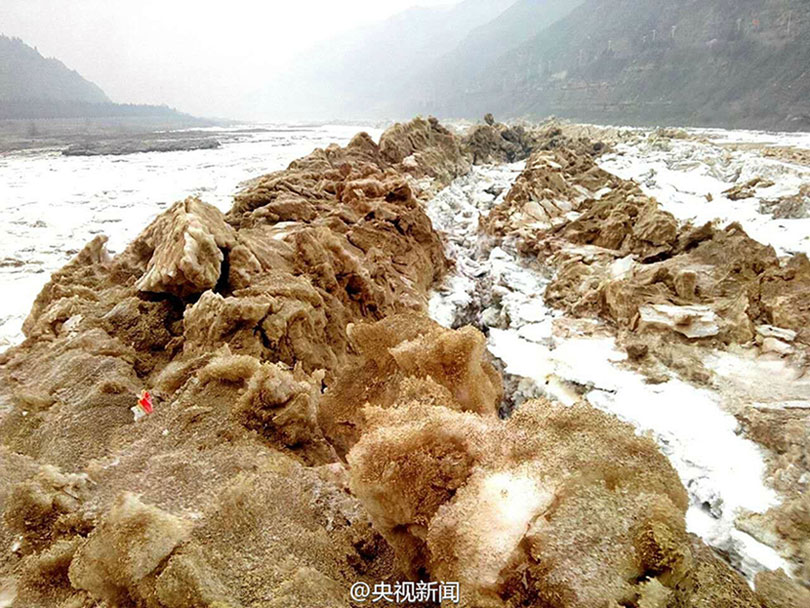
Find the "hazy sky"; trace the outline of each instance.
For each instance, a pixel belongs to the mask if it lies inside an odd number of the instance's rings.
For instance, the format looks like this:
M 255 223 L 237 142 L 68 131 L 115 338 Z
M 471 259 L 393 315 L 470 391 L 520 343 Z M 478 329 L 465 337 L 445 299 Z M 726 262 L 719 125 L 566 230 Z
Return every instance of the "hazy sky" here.
M 298 52 L 320 40 L 349 29 L 380 20 L 412 6 L 452 5 L 458 0 L 294 0 L 284 1 L 210 0 L 0 0 L 0 33 L 21 38 L 47 56 L 56 57 L 98 85 L 116 102 L 164 103 L 198 115 L 233 116 L 245 95 L 261 87 Z

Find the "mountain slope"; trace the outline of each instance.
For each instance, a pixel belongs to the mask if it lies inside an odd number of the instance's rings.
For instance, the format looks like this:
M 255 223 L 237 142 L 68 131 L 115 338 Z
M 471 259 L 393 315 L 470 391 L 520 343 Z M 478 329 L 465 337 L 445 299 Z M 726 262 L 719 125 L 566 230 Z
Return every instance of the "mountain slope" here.
M 0 120 L 67 119 L 113 119 L 117 120 L 144 119 L 164 128 L 170 125 L 183 126 L 198 120 L 164 105 L 114 104 L 97 85 L 85 79 L 77 72 L 70 69 L 57 59 L 44 57 L 36 50 L 19 39 L 0 35 Z
M 516 49 L 492 60 L 487 67 L 488 79 L 468 82 L 466 87 L 440 99 L 432 109 L 439 114 L 475 116 L 490 110 L 506 116 L 543 116 L 552 114 L 590 121 L 646 124 L 663 123 L 759 128 L 810 128 L 810 42 L 810 20 L 804 0 L 588 0 L 572 13 Z
M 551 25 L 567 15 L 584 1 L 582 0 L 518 0 L 495 19 L 473 30 L 450 52 L 433 63 L 419 75 L 421 86 L 413 88 L 418 93 L 413 97 L 417 104 L 414 109 L 418 111 L 420 102 L 427 110 L 433 101 L 459 90 L 466 90 L 472 85 L 487 78 L 488 68 L 493 59 L 523 44 Z
M 43 101 L 105 103 L 110 101 L 104 92 L 96 85 L 85 79 L 56 59 L 43 57 L 37 50 L 27 45 L 18 39 L 0 36 L 0 100 L 32 100 Z
M 246 104 L 273 118 L 315 119 L 320 118 L 366 118 L 385 117 L 407 91 L 414 77 L 434 63 L 437 58 L 449 52 L 474 29 L 492 20 L 513 4 L 516 0 L 464 0 L 455 5 L 429 8 L 416 7 L 396 15 L 380 23 L 352 31 L 317 46 L 297 59 L 285 75 L 276 79 L 271 86 L 257 92 Z

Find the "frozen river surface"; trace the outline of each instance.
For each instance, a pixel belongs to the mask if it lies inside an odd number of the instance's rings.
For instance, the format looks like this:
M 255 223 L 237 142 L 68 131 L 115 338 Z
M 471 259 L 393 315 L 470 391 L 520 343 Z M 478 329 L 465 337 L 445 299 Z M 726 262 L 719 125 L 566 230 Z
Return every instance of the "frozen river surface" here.
M 500 302 L 485 314 L 505 313 L 509 326 L 489 331 L 489 350 L 504 362 L 506 372 L 522 379 L 518 387 L 529 397 L 541 394 L 566 402 L 580 397 L 569 392 L 572 385 L 587 386 L 586 400 L 634 424 L 640 432 L 651 433 L 676 469 L 693 500 L 687 517 L 689 528 L 725 554 L 749 577 L 763 568 L 787 567 L 780 555 L 733 525 L 739 510 L 763 512 L 779 500 L 765 481 L 765 464 L 759 447 L 738 434 L 737 422 L 724 406 L 724 394 L 688 385 L 676 378 L 655 386 L 621 365 L 625 357 L 611 338 L 559 337 L 551 329 L 561 313 L 548 307 L 543 299 L 548 273 L 524 260 L 507 244 L 490 250 L 477 231 L 478 221 L 503 197 L 522 168 L 522 164 L 476 167 L 470 174 L 457 179 L 428 203 L 427 210 L 436 227 L 445 234 L 447 253 L 456 263 L 456 270 L 436 292 L 430 303 L 433 318 L 452 326 L 477 299 Z M 20 328 L 35 296 L 49 278 L 95 235 L 107 234 L 111 252 L 120 252 L 154 217 L 175 202 L 193 194 L 227 212 L 238 186 L 247 180 L 284 167 L 294 160 L 330 143 L 346 144 L 361 129 L 377 140 L 382 130 L 353 126 L 324 126 L 231 130 L 220 149 L 213 150 L 92 157 L 63 157 L 58 150 L 42 150 L 0 155 L 0 201 L 4 214 L 0 244 L 0 275 L 5 292 L 0 304 L 0 350 L 20 340 Z M 810 217 L 779 218 L 761 211 L 762 203 L 796 194 L 810 179 L 808 167 L 764 157 L 755 150 L 726 148 L 717 144 L 768 144 L 810 149 L 810 136 L 734 131 L 692 131 L 700 137 L 662 142 L 640 129 L 637 138 L 627 138 L 599 161 L 602 167 L 620 177 L 634 180 L 680 220 L 739 222 L 757 239 L 773 246 L 781 254 L 810 253 Z M 744 200 L 730 200 L 725 190 L 759 177 L 769 182 Z M 718 352 L 719 369 L 741 367 L 734 355 Z M 777 377 L 758 363 L 744 368 L 758 373 L 751 378 Z M 803 382 L 797 402 L 806 406 L 808 386 Z M 748 399 L 758 399 L 753 389 Z
M 63 265 L 97 234 L 108 235 L 110 252 L 119 252 L 159 213 L 176 201 L 195 195 L 225 211 L 230 208 L 233 195 L 244 181 L 285 167 L 293 160 L 331 143 L 345 144 L 358 132 L 364 130 L 377 140 L 382 130 L 355 126 L 319 126 L 315 127 L 265 127 L 222 130 L 223 146 L 214 150 L 144 153 L 121 156 L 63 157 L 59 150 L 34 150 L 0 155 L 0 207 L 3 217 L 0 245 L 0 280 L 3 286 L 3 296 L 0 300 L 0 350 L 21 340 L 21 325 L 35 297 L 52 273 Z

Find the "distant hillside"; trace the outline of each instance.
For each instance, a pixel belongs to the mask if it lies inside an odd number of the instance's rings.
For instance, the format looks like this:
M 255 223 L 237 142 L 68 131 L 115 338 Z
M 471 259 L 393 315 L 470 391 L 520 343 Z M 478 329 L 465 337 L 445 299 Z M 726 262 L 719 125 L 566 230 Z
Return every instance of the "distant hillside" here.
M 248 105 L 276 118 L 337 118 L 401 119 L 418 113 L 448 118 L 478 118 L 491 111 L 499 118 L 542 118 L 552 115 L 585 121 L 620 124 L 662 124 L 748 128 L 810 130 L 810 3 L 806 0 L 464 0 L 449 8 L 412 9 L 383 22 L 345 35 L 316 48 L 291 66 L 290 73 L 248 101 Z
M 90 119 L 141 118 L 176 119 L 184 122 L 198 120 L 191 116 L 164 105 L 117 104 L 109 102 L 101 103 L 74 101 L 55 101 L 44 99 L 18 99 L 6 100 L 0 99 L 0 119 L 80 119 L 85 118 Z
M 0 35 L 0 119 L 65 119 L 88 118 L 139 118 L 179 120 L 184 123 L 193 118 L 166 106 L 123 104 L 112 103 L 102 89 L 56 59 L 43 57 L 39 52 L 19 39 Z
M 257 109 L 276 119 L 385 118 L 390 116 L 393 108 L 410 95 L 408 90 L 416 76 L 433 65 L 437 58 L 449 52 L 473 30 L 492 20 L 513 4 L 516 0 L 463 0 L 454 6 L 414 7 L 379 23 L 357 29 L 322 43 L 293 62 L 286 76 L 277 79 L 267 88 L 256 93 L 246 104 L 247 108 Z
M 440 115 L 478 116 L 489 110 L 499 115 L 540 117 L 552 114 L 588 121 L 643 124 L 658 123 L 759 128 L 810 129 L 810 13 L 807 0 L 587 0 L 570 14 L 512 50 L 490 58 L 478 76 L 439 96 L 427 91 L 421 107 L 428 101 L 432 111 Z
M 412 111 L 430 111 L 437 101 L 449 96 L 453 97 L 490 80 L 490 65 L 493 59 L 502 55 L 507 51 L 518 47 L 572 12 L 583 0 L 517 0 L 493 20 L 471 31 L 458 45 L 445 55 L 438 58 L 411 83 L 410 91 L 415 92 L 414 98 L 419 104 Z
M 99 87 L 72 70 L 56 59 L 43 57 L 37 50 L 27 45 L 19 39 L 0 36 L 0 100 L 6 101 L 17 100 L 37 100 L 61 102 L 110 103 L 109 99 Z

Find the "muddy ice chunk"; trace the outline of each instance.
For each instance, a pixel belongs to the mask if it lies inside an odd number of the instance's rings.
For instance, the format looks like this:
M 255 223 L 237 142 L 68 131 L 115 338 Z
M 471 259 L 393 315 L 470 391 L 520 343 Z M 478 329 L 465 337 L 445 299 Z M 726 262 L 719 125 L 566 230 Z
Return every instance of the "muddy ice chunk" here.
M 148 292 L 170 293 L 182 297 L 201 293 L 216 286 L 219 279 L 224 258 L 223 249 L 228 249 L 235 244 L 235 231 L 224 221 L 224 217 L 218 209 L 195 198 L 189 198 L 176 204 L 153 222 L 139 238 L 141 245 L 152 251 L 144 273 L 136 283 L 137 290 Z
M 656 305 L 646 305 L 639 308 L 640 318 L 642 322 L 650 325 L 669 328 L 689 338 L 703 338 L 717 335 L 720 330 L 720 320 L 714 311 L 709 306 L 682 306 L 658 304 Z
M 649 204 L 641 207 L 641 211 L 635 221 L 633 228 L 633 235 L 640 241 L 650 246 L 656 246 L 671 247 L 676 241 L 678 234 L 678 222 L 671 214 L 661 211 L 656 204 Z
M 161 365 L 173 354 L 181 328 L 182 306 L 168 299 L 162 299 L 155 301 L 133 295 L 122 300 L 101 318 L 101 324 L 105 331 L 133 350 L 136 361 L 136 368 L 140 374 L 144 374 Z
M 810 272 L 799 256 L 782 266 L 773 249 L 753 241 L 735 223 L 720 231 L 710 225 L 695 229 L 684 226 L 676 244 L 655 245 L 652 241 L 641 241 L 624 233 L 628 216 L 617 224 L 620 228 L 611 247 L 621 240 L 624 251 L 629 243 L 634 257 L 643 263 L 628 264 L 603 253 L 589 260 L 581 252 L 581 248 L 565 242 L 554 258 L 559 268 L 546 293 L 547 300 L 578 315 L 593 314 L 602 315 L 633 331 L 645 326 L 671 329 L 690 338 L 715 337 L 725 343 L 745 343 L 754 338 L 754 324 L 770 323 L 798 331 L 810 318 L 801 301 L 810 280 Z M 592 244 L 604 241 L 606 228 L 595 221 L 605 209 L 591 217 L 588 213 L 564 227 L 565 240 L 589 239 Z M 626 201 L 614 207 L 610 214 L 626 215 L 631 210 Z M 671 218 L 663 214 L 661 226 L 669 225 Z M 644 255 L 657 254 L 644 263 Z M 656 206 L 655 200 L 649 199 L 647 205 Z M 661 261 L 650 261 L 663 253 Z
M 588 196 L 589 190 L 573 179 L 581 167 L 579 159 L 568 151 L 554 150 L 540 150 L 533 153 L 527 161 L 526 166 L 510 189 L 503 201 L 495 207 L 482 224 L 487 232 L 500 236 L 517 235 L 522 246 L 527 247 L 544 232 L 557 225 L 564 223 L 566 215 L 577 208 Z M 587 183 L 591 186 L 610 182 L 611 178 L 607 173 L 594 168 L 592 178 Z
M 486 114 L 484 125 L 475 125 L 464 137 L 463 143 L 466 152 L 472 157 L 473 163 L 480 164 L 515 162 L 527 157 L 538 142 L 535 134 L 521 126 L 509 126 L 496 122 L 491 114 Z
M 246 383 L 250 378 L 256 374 L 260 367 L 260 360 L 248 355 L 232 355 L 228 346 L 224 345 L 214 353 L 206 360 L 194 358 L 186 362 L 190 367 L 198 366 L 206 362 L 203 368 L 196 370 L 196 375 L 201 383 L 214 382 L 232 383 L 238 385 Z M 178 361 L 176 371 L 181 374 L 181 379 L 185 374 L 191 375 L 192 369 L 180 370 L 184 362 Z M 170 385 L 172 381 L 171 377 L 175 371 L 168 369 L 163 372 L 168 374 L 160 379 Z
M 137 593 L 136 588 L 147 576 L 155 572 L 161 564 L 190 534 L 190 523 L 157 508 L 143 503 L 133 494 L 125 493 L 120 495 L 102 521 L 78 550 L 70 566 L 69 575 L 74 587 L 88 591 L 94 596 L 114 603 Z
M 756 190 L 760 188 L 767 188 L 773 186 L 775 182 L 760 177 L 756 177 L 746 182 L 739 183 L 722 193 L 731 201 L 736 201 L 754 197 L 756 194 Z
M 17 484 L 13 489 L 7 499 L 3 516 L 5 522 L 11 530 L 21 535 L 23 540 L 21 548 L 24 552 L 41 547 L 52 541 L 57 535 L 58 522 L 79 509 L 87 492 L 89 481 L 86 475 L 65 473 L 50 465 L 45 465 L 35 477 Z
M 806 585 L 810 584 L 810 494 L 803 492 L 799 496 L 788 501 L 775 512 L 775 527 L 785 541 L 783 548 L 787 553 L 791 554 L 800 565 L 795 569 L 799 580 Z M 804 446 L 808 446 L 806 429 L 803 439 Z
M 808 217 L 808 207 L 810 207 L 810 184 L 805 184 L 800 187 L 799 191 L 796 195 L 781 197 L 774 200 L 761 200 L 759 213 L 770 214 L 776 219 L 800 219 Z
M 403 567 L 410 573 L 425 568 L 435 580 L 459 580 L 469 605 L 505 606 L 510 605 L 603 606 L 606 599 L 623 604 L 642 592 L 641 585 L 656 577 L 668 589 L 681 577 L 667 578 L 666 573 L 687 567 L 689 550 L 685 530 L 686 494 L 671 466 L 648 438 L 637 437 L 630 426 L 581 404 L 569 407 L 536 400 L 523 405 L 508 422 L 452 411 L 441 406 L 403 403 L 385 412 L 378 410 L 366 432 L 348 455 L 353 489 L 368 510 L 375 525 L 396 550 Z
M 805 254 L 800 254 L 791 258 L 782 265 L 772 264 L 763 275 L 761 287 L 762 297 L 762 304 L 767 322 L 776 326 L 796 331 L 800 334 L 805 332 L 810 323 L 810 306 L 808 306 L 807 294 L 810 289 L 810 261 Z
M 631 427 L 581 404 L 570 408 L 542 401 L 526 402 L 507 423 L 491 431 L 491 441 L 505 447 L 495 466 L 482 466 L 488 481 L 504 482 L 508 489 L 493 504 L 514 519 L 522 533 L 513 536 L 507 558 L 500 558 L 501 571 L 495 571 L 494 561 L 478 571 L 470 570 L 472 546 L 478 551 L 494 545 L 489 526 L 467 526 L 475 501 L 465 496 L 471 491 L 483 500 L 488 492 L 485 483 L 476 488 L 473 480 L 440 510 L 430 527 L 428 539 L 433 568 L 439 577 L 459 576 L 486 597 L 496 593 L 513 601 L 564 606 L 597 606 L 610 597 L 617 602 L 634 592 L 633 588 L 644 569 L 643 557 L 649 550 L 636 548 L 641 532 L 653 524 L 675 540 L 676 549 L 684 535 L 683 514 L 687 499 L 674 471 L 649 439 L 636 437 Z M 462 553 L 454 547 L 469 543 L 471 548 Z M 678 561 L 678 551 L 672 551 L 673 564 Z M 505 541 L 506 534 L 496 537 Z
M 110 257 L 106 249 L 107 237 L 100 235 L 85 245 L 75 258 L 52 275 L 51 279 L 38 294 L 29 314 L 25 321 L 22 328 L 25 335 L 31 337 L 53 334 L 60 324 L 96 306 L 98 301 L 98 291 L 109 268 Z
M 303 466 L 274 450 L 261 450 L 259 459 L 250 459 L 257 446 L 253 444 L 227 463 L 232 470 L 224 482 L 212 487 L 211 500 L 190 541 L 173 552 L 166 567 L 157 575 L 156 592 L 167 608 L 241 608 L 273 606 L 280 608 L 316 608 L 334 606 L 323 595 L 339 587 L 345 595 L 354 581 L 369 579 L 362 575 L 358 562 L 373 571 L 376 580 L 388 578 L 393 557 L 390 548 L 380 539 L 372 546 L 364 545 L 362 558 L 353 548 L 371 540 L 367 517 L 357 501 L 334 482 L 323 479 L 315 468 Z M 245 471 L 246 463 L 254 470 Z M 339 606 L 348 606 L 345 599 Z
M 308 372 L 319 368 L 333 369 L 337 362 L 336 351 L 340 352 L 343 345 L 330 322 L 335 312 L 329 310 L 323 298 L 306 278 L 271 272 L 255 285 L 235 292 L 233 296 L 224 297 L 212 291 L 206 291 L 194 305 L 186 309 L 184 316 L 184 352 L 189 355 L 201 354 L 228 344 L 232 352 L 262 359 L 277 360 L 292 365 L 300 361 Z
M 158 577 L 155 586 L 155 590 L 160 603 L 168 608 L 195 608 L 201 606 L 216 606 L 219 601 L 221 606 L 229 606 L 225 600 L 230 595 L 228 590 L 210 566 L 203 551 L 197 545 L 188 545 L 173 553 L 166 566 Z
M 309 376 L 303 370 L 299 363 L 293 370 L 285 369 L 283 365 L 274 363 L 264 363 L 251 377 L 246 390 L 240 399 L 236 409 L 237 414 L 247 427 L 256 430 L 264 437 L 275 440 L 288 447 L 294 447 L 317 441 L 320 437 L 316 419 L 316 410 L 321 391 L 321 385 L 324 375 L 324 371 L 318 371 Z
M 761 608 L 761 602 L 745 580 L 740 576 L 710 548 L 693 536 L 690 543 L 690 566 L 675 586 L 675 606 L 686 606 L 690 608 L 697 608 L 705 606 L 720 606 L 732 608 Z
M 6 599 L 0 591 L 0 605 L 20 607 L 37 606 L 58 606 L 58 608 L 81 608 L 87 605 L 84 592 L 77 592 L 71 587 L 68 575 L 69 566 L 81 541 L 81 537 L 76 536 L 72 538 L 58 540 L 42 551 L 25 559 L 21 564 L 19 584 L 16 589 L 16 601 L 12 604 L 2 602 Z
M 351 489 L 367 509 L 376 528 L 394 548 L 404 571 L 414 575 L 428 563 L 429 556 L 425 542 L 431 520 L 440 506 L 452 498 L 456 491 L 464 485 L 476 465 L 487 457 L 484 439 L 487 426 L 483 418 L 437 406 L 415 405 L 409 408 L 371 411 L 370 429 L 347 456 L 351 471 Z
M 463 150 L 458 139 L 433 117 L 428 119 L 418 118 L 403 124 L 398 123 L 386 130 L 380 138 L 379 153 L 382 158 L 393 165 L 398 165 L 406 172 L 417 178 L 427 176 L 437 179 L 444 184 L 448 183 L 455 177 L 469 171 L 470 163 Z
M 739 513 L 735 521 L 737 527 L 761 542 L 776 549 L 782 556 L 794 562 L 788 573 L 806 586 L 810 586 L 810 495 L 808 491 L 810 476 L 807 472 L 807 464 L 810 460 L 810 413 L 806 408 L 806 400 L 791 407 L 746 407 L 735 414 L 747 436 L 768 450 L 768 478 L 772 480 L 775 488 L 787 497 L 781 504 L 763 513 Z
M 407 374 L 413 376 L 434 378 L 451 391 L 455 399 L 461 406 L 463 410 L 484 414 L 492 414 L 493 405 L 500 401 L 502 394 L 502 386 L 494 369 L 486 365 L 486 343 L 483 334 L 474 328 L 468 326 L 455 331 L 444 331 L 418 337 L 393 347 L 389 351 L 400 368 Z
M 187 354 L 197 354 L 216 349 L 227 343 L 232 351 L 259 357 L 262 351 L 261 340 L 257 337 L 255 329 L 270 312 L 270 303 L 264 299 L 224 297 L 212 291 L 206 291 L 193 306 L 188 307 L 184 314 L 184 334 L 185 340 L 184 349 Z
M 325 371 L 321 369 L 307 375 L 300 363 L 291 369 L 283 363 L 260 362 L 257 358 L 247 355 L 233 355 L 226 344 L 218 350 L 195 374 L 200 384 L 215 383 L 227 385 L 239 391 L 239 396 L 231 410 L 232 416 L 245 427 L 256 432 L 263 441 L 280 450 L 292 449 L 307 462 L 327 462 L 334 459 L 334 453 L 326 443 L 316 420 L 317 403 L 320 398 Z M 179 375 L 178 379 L 162 378 L 162 384 L 175 385 L 184 378 L 189 378 L 194 372 L 190 369 L 179 368 L 170 372 L 170 376 Z M 189 366 L 203 365 L 197 357 L 189 360 Z
M 375 323 L 364 323 L 349 326 L 348 332 L 353 348 L 360 356 L 341 373 L 336 383 L 330 385 L 319 405 L 318 420 L 330 442 L 341 455 L 346 453 L 357 440 L 366 426 L 365 405 L 389 408 L 404 399 L 440 405 L 456 410 L 472 411 L 488 416 L 496 416 L 503 392 L 501 379 L 489 359 L 483 334 L 470 327 L 457 330 L 447 330 L 422 314 L 402 313 Z
M 265 608 L 287 608 L 293 606 L 327 608 L 344 608 L 346 603 L 344 586 L 314 568 L 308 567 L 301 567 L 287 580 L 274 589 L 271 596 L 273 599 L 267 604 Z
M 569 223 L 561 229 L 561 233 L 566 240 L 619 251 L 622 255 L 633 254 L 641 260 L 650 259 L 670 251 L 674 247 L 677 235 L 677 222 L 672 215 L 659 209 L 657 202 L 642 195 L 635 184 L 628 182 L 620 184 L 619 188 L 599 200 L 587 200 L 580 208 L 582 215 Z
M 673 286 L 676 294 L 681 298 L 691 301 L 696 299 L 699 278 L 697 269 L 689 268 L 684 268 L 674 273 L 673 280 Z
M 13 377 L 8 373 L 0 383 L 15 393 L 13 414 L 0 419 L 0 433 L 4 442 L 18 451 L 32 455 L 45 462 L 52 462 L 63 468 L 81 469 L 89 459 L 107 450 L 114 431 L 131 421 L 128 410 L 142 386 L 132 366 L 132 350 L 111 337 L 99 327 L 73 337 L 50 342 L 32 351 L 15 366 Z M 30 411 L 33 403 L 37 405 L 36 413 Z

